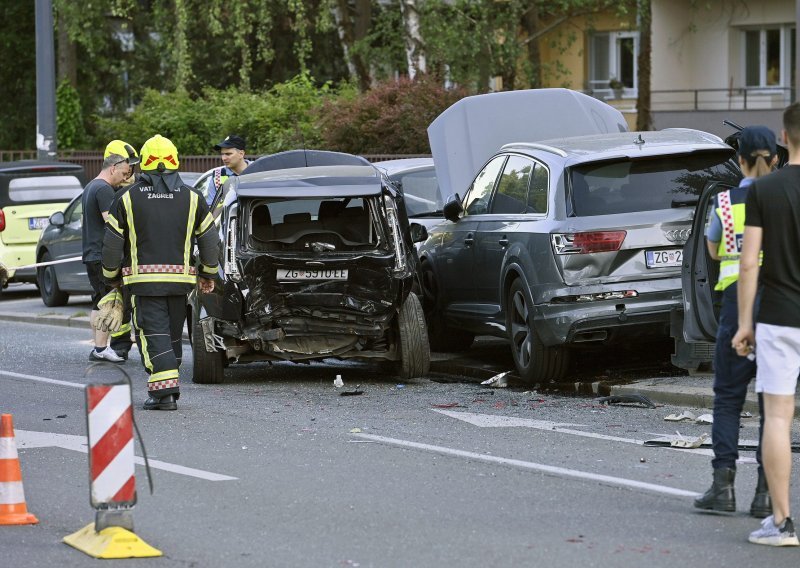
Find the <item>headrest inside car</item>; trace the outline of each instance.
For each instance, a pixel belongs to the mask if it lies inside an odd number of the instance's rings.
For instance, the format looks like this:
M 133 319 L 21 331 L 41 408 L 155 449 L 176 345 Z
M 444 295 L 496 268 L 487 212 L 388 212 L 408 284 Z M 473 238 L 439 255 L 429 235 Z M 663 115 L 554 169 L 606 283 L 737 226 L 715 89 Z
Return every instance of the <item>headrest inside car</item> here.
M 283 223 L 302 223 L 311 221 L 311 217 L 310 213 L 306 212 L 297 213 L 285 214 Z

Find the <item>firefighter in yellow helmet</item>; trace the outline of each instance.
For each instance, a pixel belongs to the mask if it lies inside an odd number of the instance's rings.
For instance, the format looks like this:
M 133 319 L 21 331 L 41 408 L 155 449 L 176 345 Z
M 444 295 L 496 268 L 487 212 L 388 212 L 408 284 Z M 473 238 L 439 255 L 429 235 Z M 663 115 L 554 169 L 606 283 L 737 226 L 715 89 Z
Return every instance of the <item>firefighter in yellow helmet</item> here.
M 179 396 L 179 368 L 182 356 L 182 334 L 186 311 L 186 295 L 198 285 L 203 294 L 213 291 L 218 268 L 219 238 L 207 205 L 201 193 L 182 182 L 178 174 L 179 158 L 177 149 L 169 139 L 156 135 L 145 142 L 140 153 L 141 176 L 136 183 L 120 191 L 109 214 L 103 246 L 103 276 L 114 286 L 123 285 L 131 294 L 134 330 L 143 364 L 148 373 L 148 398 L 144 404 L 146 410 L 176 410 Z M 195 243 L 199 253 L 199 263 L 195 266 L 192 261 Z
M 113 140 L 105 148 L 101 170 L 98 176 L 87 184 L 82 195 L 83 220 L 82 225 L 82 257 L 92 289 L 92 314 L 91 321 L 95 322 L 100 310 L 100 300 L 110 291 L 103 279 L 101 263 L 105 223 L 114 200 L 115 193 L 133 169 L 134 164 L 138 162 L 138 156 L 132 146 L 121 140 Z M 109 361 L 123 364 L 131 347 L 130 326 L 127 326 L 127 337 L 123 328 L 111 335 L 110 346 L 108 331 L 93 329 L 94 347 L 89 356 L 90 361 Z

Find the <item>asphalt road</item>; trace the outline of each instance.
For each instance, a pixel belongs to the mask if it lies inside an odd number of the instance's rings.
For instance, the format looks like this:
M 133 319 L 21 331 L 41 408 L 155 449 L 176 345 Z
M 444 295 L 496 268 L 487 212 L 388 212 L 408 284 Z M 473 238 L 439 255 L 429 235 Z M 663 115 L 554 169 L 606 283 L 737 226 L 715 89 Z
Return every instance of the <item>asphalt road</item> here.
M 777 550 L 748 544 L 745 536 L 759 524 L 745 514 L 756 481 L 752 452 L 743 452 L 738 481 L 739 514 L 724 516 L 695 513 L 691 495 L 705 489 L 710 479 L 709 451 L 644 447 L 642 440 L 674 433 L 676 425 L 662 421 L 667 414 L 684 410 L 678 407 L 599 406 L 587 398 L 529 391 L 519 388 L 488 390 L 470 379 L 434 375 L 402 385 L 367 366 L 337 363 L 231 366 L 224 385 L 194 385 L 191 381 L 191 356 L 187 345 L 182 373 L 182 395 L 177 412 L 142 412 L 146 378 L 138 360 L 124 365 L 134 381 L 133 404 L 150 460 L 158 461 L 152 472 L 156 493 L 149 495 L 143 466 L 136 467 L 139 502 L 133 511 L 138 536 L 165 552 L 162 559 L 117 561 L 138 566 L 375 566 L 673 566 L 683 564 L 797 566 L 798 550 Z M 7 566 L 89 566 L 95 561 L 62 543 L 60 539 L 94 520 L 89 501 L 87 454 L 79 452 L 86 426 L 83 386 L 90 343 L 87 330 L 0 321 L 0 411 L 14 414 L 28 508 L 41 519 L 38 526 L 0 527 L 0 546 Z M 708 426 L 684 424 L 677 426 L 685 437 L 708 432 Z M 90 380 L 116 379 L 121 375 L 116 369 L 101 369 Z M 745 420 L 742 438 L 756 437 L 755 420 Z M 345 379 L 343 390 L 332 387 L 337 373 Z M 359 385 L 362 396 L 340 396 Z

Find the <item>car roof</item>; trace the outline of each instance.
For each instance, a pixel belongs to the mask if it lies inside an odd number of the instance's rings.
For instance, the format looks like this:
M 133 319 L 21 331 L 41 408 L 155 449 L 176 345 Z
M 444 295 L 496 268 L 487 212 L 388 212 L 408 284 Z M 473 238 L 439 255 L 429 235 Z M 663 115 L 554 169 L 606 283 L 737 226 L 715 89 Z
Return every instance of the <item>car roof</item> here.
M 622 112 L 604 102 L 573 90 L 558 88 L 554 89 L 534 89 L 491 93 L 463 98 L 446 109 L 428 126 L 428 136 L 439 182 L 446 193 L 463 192 L 486 161 L 505 144 L 516 141 L 536 142 L 561 136 L 578 136 L 629 131 Z
M 370 162 L 363 157 L 346 153 L 321 150 L 294 149 L 260 157 L 249 164 L 242 174 L 247 174 L 264 171 L 271 171 L 312 166 L 330 166 L 334 165 L 369 166 Z
M 375 167 L 383 171 L 389 176 L 395 175 L 401 173 L 406 173 L 430 168 L 434 166 L 433 158 L 429 157 L 419 157 L 417 158 L 406 158 L 373 162 Z
M 612 159 L 616 157 L 625 158 L 634 158 L 642 156 L 681 154 L 705 150 L 725 150 L 733 153 L 733 149 L 714 134 L 690 129 L 675 128 L 655 131 L 618 133 L 598 135 L 556 138 L 533 143 L 517 142 L 504 145 L 503 150 L 518 150 L 523 152 L 542 151 L 559 155 L 571 164 L 589 161 L 596 161 Z
M 381 177 L 378 171 L 372 166 L 332 165 L 334 166 L 316 166 L 267 171 L 239 176 L 236 191 L 239 196 L 246 197 L 338 197 L 379 195 L 382 191 Z
M 19 160 L 10 162 L 0 162 L 0 173 L 22 172 L 31 171 L 43 171 L 41 172 L 52 171 L 66 172 L 75 171 L 82 171 L 83 167 L 78 164 L 68 162 L 29 160 Z

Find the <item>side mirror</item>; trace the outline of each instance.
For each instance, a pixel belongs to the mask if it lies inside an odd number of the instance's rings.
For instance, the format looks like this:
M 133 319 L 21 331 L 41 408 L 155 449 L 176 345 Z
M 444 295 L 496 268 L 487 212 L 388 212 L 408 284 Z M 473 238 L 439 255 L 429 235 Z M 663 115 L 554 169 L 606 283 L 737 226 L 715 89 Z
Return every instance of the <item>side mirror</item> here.
M 428 237 L 428 233 L 426 227 L 418 223 L 412 223 L 409 225 L 409 229 L 412 242 L 416 243 L 425 241 Z
M 59 211 L 52 214 L 49 218 L 49 223 L 59 228 L 65 226 L 65 218 L 63 212 Z
M 457 222 L 464 210 L 462 206 L 460 197 L 457 193 L 448 197 L 447 201 L 443 207 L 443 215 L 445 219 L 453 222 Z

